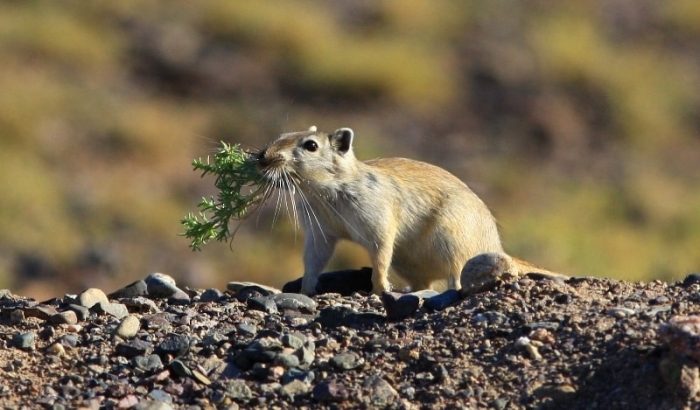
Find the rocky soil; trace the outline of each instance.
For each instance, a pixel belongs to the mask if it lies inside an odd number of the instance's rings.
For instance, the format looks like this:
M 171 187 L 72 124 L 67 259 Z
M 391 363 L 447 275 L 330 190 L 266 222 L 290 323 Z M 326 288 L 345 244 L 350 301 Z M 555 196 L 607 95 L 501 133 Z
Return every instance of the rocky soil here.
M 6 292 L 0 293 L 0 406 L 7 408 L 132 408 L 136 409 L 205 408 L 486 408 L 647 409 L 698 408 L 700 404 L 700 315 L 700 275 L 689 275 L 683 283 L 633 283 L 591 278 L 554 280 L 536 277 L 504 278 L 485 291 L 462 298 L 455 292 L 371 295 L 365 292 L 370 271 L 343 272 L 318 290 L 327 292 L 311 298 L 250 283 L 231 282 L 226 291 L 179 288 L 168 275 L 153 274 L 108 296 L 97 288 L 40 303 Z M 296 290 L 292 282 L 284 290 Z

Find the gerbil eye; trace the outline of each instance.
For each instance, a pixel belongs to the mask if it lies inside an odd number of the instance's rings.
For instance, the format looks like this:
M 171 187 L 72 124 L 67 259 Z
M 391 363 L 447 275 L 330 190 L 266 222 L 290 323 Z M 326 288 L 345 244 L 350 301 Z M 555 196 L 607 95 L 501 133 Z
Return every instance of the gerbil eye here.
M 318 144 L 315 142 L 317 141 L 309 140 L 303 144 L 303 148 L 308 151 L 313 152 L 315 152 L 318 148 Z

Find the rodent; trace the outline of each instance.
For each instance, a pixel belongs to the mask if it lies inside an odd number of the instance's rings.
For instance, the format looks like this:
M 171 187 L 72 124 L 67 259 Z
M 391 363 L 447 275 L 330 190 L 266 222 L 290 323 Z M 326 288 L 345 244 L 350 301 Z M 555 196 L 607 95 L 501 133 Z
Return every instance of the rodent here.
M 557 275 L 506 255 L 503 249 L 494 217 L 482 200 L 462 181 L 444 169 L 424 162 L 402 158 L 390 158 L 358 161 L 353 152 L 354 131 L 349 128 L 341 128 L 332 133 L 319 132 L 314 125 L 307 131 L 285 133 L 257 153 L 258 168 L 271 186 L 287 190 L 286 195 L 294 196 L 299 206 L 295 209 L 304 229 L 304 273 L 302 281 L 302 293 L 314 294 L 319 276 L 330 258 L 338 240 L 345 239 L 358 243 L 368 251 L 373 266 L 372 281 L 374 294 L 392 289 L 388 277 L 390 267 L 415 290 L 428 289 L 435 280 L 447 280 L 448 288 L 457 289 L 483 280 L 483 276 L 497 275 L 505 271 L 516 274 L 537 269 L 545 274 Z

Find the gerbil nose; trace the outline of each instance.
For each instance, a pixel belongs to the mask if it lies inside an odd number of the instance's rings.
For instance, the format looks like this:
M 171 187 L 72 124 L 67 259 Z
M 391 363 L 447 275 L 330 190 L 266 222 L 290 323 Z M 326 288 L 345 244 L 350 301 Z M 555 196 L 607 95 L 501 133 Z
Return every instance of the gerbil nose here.
M 266 153 L 267 151 L 268 150 L 264 149 L 258 153 L 256 158 L 258 162 L 258 165 L 263 168 L 269 166 L 271 162 L 269 158 L 266 157 Z

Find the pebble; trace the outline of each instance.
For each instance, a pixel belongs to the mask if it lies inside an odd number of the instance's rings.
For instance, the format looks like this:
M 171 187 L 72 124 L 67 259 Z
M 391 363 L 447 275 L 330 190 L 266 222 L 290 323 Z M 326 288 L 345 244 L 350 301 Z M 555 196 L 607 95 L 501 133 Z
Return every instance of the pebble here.
M 393 292 L 382 292 L 381 299 L 388 319 L 391 320 L 396 321 L 404 319 L 414 314 L 418 309 L 421 301 L 419 297 L 413 294 L 404 294 Z
M 115 352 L 119 355 L 123 356 L 127 358 L 132 358 L 139 355 L 142 355 L 153 350 L 153 345 L 143 340 L 137 339 L 133 339 L 126 342 L 119 343 L 116 347 Z
M 275 356 L 274 363 L 279 365 L 285 368 L 292 368 L 300 366 L 300 361 L 298 357 L 292 354 L 286 354 L 282 353 Z
M 157 351 L 162 354 L 168 354 L 172 355 L 176 357 L 181 356 L 188 352 L 190 345 L 190 338 L 185 335 L 171 333 L 166 336 L 160 343 L 157 347 Z
M 12 341 L 12 345 L 18 348 L 28 350 L 33 350 L 35 346 L 36 336 L 36 332 L 25 332 L 23 333 L 17 333 L 13 336 Z
M 688 287 L 694 284 L 700 284 L 700 273 L 698 273 L 694 272 L 687 275 L 682 282 L 682 286 L 687 287 Z
M 127 339 L 134 337 L 140 329 L 140 320 L 137 316 L 129 315 L 121 321 L 116 330 L 116 334 L 120 337 Z
M 616 318 L 623 318 L 634 315 L 636 311 L 632 309 L 624 307 L 615 307 L 607 310 L 606 313 Z
M 61 312 L 54 315 L 49 318 L 48 322 L 55 325 L 59 325 L 66 324 L 70 325 L 73 324 L 77 324 L 78 318 L 75 312 L 71 310 Z
M 461 293 L 457 290 L 453 289 L 449 289 L 435 296 L 425 299 L 424 303 L 424 307 L 431 310 L 436 311 L 444 310 L 446 308 L 454 304 L 455 304 L 461 300 Z
M 181 361 L 176 359 L 171 362 L 170 361 L 169 367 L 174 373 L 175 374 L 180 377 L 188 377 L 192 376 L 192 370 L 186 365 Z
M 101 303 L 105 304 L 109 304 L 109 301 L 106 295 L 101 289 L 95 288 L 90 288 L 78 294 L 77 300 L 78 304 L 89 309 L 95 305 Z
M 277 305 L 271 297 L 267 296 L 258 296 L 249 298 L 246 302 L 249 308 L 267 313 L 268 314 L 277 314 L 278 312 Z
M 71 347 L 75 347 L 78 345 L 79 341 L 79 336 L 76 334 L 64 334 L 60 339 L 60 343 L 64 345 L 65 346 Z
M 171 404 L 173 400 L 171 395 L 165 391 L 160 389 L 154 389 L 148 393 L 148 397 L 153 400 L 166 403 Z
M 314 386 L 312 393 L 313 398 L 317 401 L 322 403 L 335 402 L 341 402 L 348 399 L 349 394 L 346 388 L 341 384 L 331 381 L 329 382 L 322 382 Z
M 227 382 L 225 386 L 225 392 L 227 396 L 234 400 L 245 402 L 252 398 L 252 393 L 251 389 L 247 386 L 244 380 L 235 379 Z
M 47 347 L 46 352 L 51 355 L 61 356 L 65 354 L 65 350 L 64 346 L 60 343 L 56 342 Z
M 84 321 L 88 319 L 90 315 L 90 310 L 86 307 L 81 305 L 75 304 L 68 304 L 67 309 L 72 311 L 76 313 L 77 317 L 80 321 Z
M 290 334 L 286 333 L 288 334 L 283 334 L 281 338 L 281 342 L 286 346 L 294 349 L 298 349 L 303 346 L 305 341 L 305 337 L 301 334 L 297 335 Z
M 300 380 L 294 380 L 286 384 L 281 387 L 281 393 L 286 396 L 293 398 L 299 395 L 303 395 L 309 392 L 310 386 L 306 383 Z
M 360 356 L 353 352 L 343 352 L 335 355 L 330 361 L 333 366 L 340 370 L 350 370 L 355 369 L 361 366 L 365 362 Z
M 372 405 L 382 407 L 391 405 L 398 397 L 398 393 L 391 385 L 391 384 L 379 376 L 375 375 L 367 377 L 362 387 L 367 390 L 369 399 Z
M 25 317 L 34 317 L 43 320 L 48 320 L 52 316 L 58 313 L 55 307 L 46 305 L 40 305 L 42 304 L 24 308 L 24 313 Z
M 211 302 L 215 302 L 222 298 L 224 296 L 222 292 L 219 290 L 214 288 L 210 288 L 210 289 L 205 290 L 201 295 L 199 299 L 200 302 L 205 303 Z
M 260 284 L 252 282 L 231 281 L 227 285 L 227 290 L 237 295 L 241 293 L 250 293 L 254 292 L 258 293 L 263 296 L 269 296 L 275 294 L 280 293 L 280 290 L 275 288 Z
M 148 296 L 148 288 L 146 282 L 143 280 L 138 280 L 110 294 L 109 296 L 114 299 L 121 298 L 131 298 Z
M 154 301 L 145 297 L 137 296 L 139 297 L 121 299 L 121 302 L 130 310 L 128 311 L 143 313 L 158 313 L 160 310 L 157 305 Z
M 273 300 L 276 305 L 278 310 L 295 310 L 307 313 L 315 313 L 317 305 L 313 299 L 305 295 L 296 293 L 279 293 L 272 296 Z
M 134 366 L 140 369 L 148 372 L 153 371 L 159 370 L 163 368 L 163 364 L 159 356 L 155 354 L 150 354 L 148 355 L 140 355 L 132 357 L 132 362 Z
M 146 284 L 148 293 L 149 296 L 155 298 L 166 298 L 176 303 L 184 303 L 189 302 L 190 298 L 189 295 L 179 288 L 177 287 L 176 282 L 171 276 L 161 273 L 151 273 L 143 280 Z
M 93 305 L 90 309 L 90 311 L 99 314 L 108 314 L 117 318 L 117 319 L 121 319 L 125 317 L 129 314 L 127 307 L 123 304 L 119 303 L 100 302 Z

